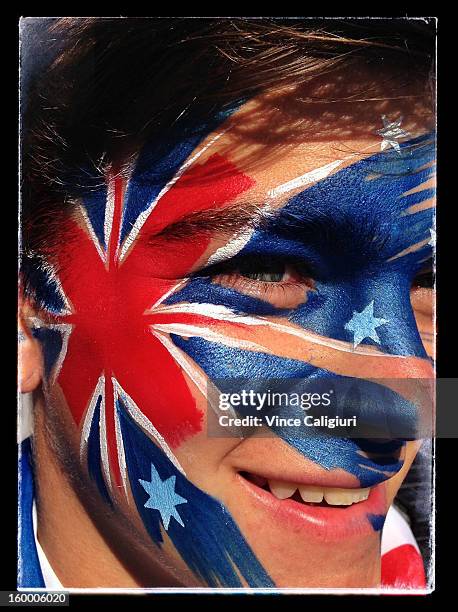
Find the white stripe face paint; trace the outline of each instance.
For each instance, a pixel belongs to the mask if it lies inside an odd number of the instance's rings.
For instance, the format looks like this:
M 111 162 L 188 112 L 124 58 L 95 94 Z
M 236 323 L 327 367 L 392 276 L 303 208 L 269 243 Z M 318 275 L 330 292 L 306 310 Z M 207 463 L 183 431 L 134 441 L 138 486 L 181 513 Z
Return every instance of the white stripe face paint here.
M 151 326 L 151 333 L 156 337 L 185 372 L 193 382 L 202 394 L 205 394 L 207 380 L 205 375 L 196 367 L 191 359 L 173 343 L 167 335 L 157 332 L 161 331 L 154 326 Z
M 79 207 L 79 211 L 84 220 L 90 237 L 96 250 L 104 264 L 106 264 L 106 255 L 103 250 L 95 233 L 91 222 L 85 209 L 81 204 Z M 107 209 L 108 207 L 108 200 L 107 202 Z
M 212 401 L 212 398 L 216 397 L 215 393 L 208 392 L 212 390 L 217 392 L 217 389 L 210 379 L 206 377 L 190 358 L 174 344 L 168 335 L 159 332 L 151 325 L 151 331 L 155 338 L 157 338 L 168 351 L 171 356 L 187 375 L 210 405 L 214 413 L 218 416 L 222 414 L 228 414 L 233 417 L 237 417 L 234 410 L 231 406 L 225 412 L 221 411 L 219 404 Z
M 104 236 L 105 246 L 108 254 L 108 247 L 110 243 L 111 234 L 113 225 L 114 211 L 114 181 L 108 180 L 107 196 L 105 212 L 104 223 Z M 105 258 L 106 261 L 106 255 Z
M 255 230 L 251 229 L 237 233 L 224 245 L 216 250 L 209 258 L 206 265 L 213 265 L 222 261 L 228 260 L 238 254 L 250 240 Z
M 141 411 L 130 396 L 124 390 L 116 379 L 112 378 L 113 389 L 115 393 L 123 402 L 128 411 L 129 414 L 139 426 L 153 438 L 168 458 L 183 475 L 186 475 L 184 470 L 168 445 L 162 436 L 145 415 Z
M 264 324 L 261 318 L 243 315 L 239 315 L 229 308 L 222 305 L 207 303 L 179 303 L 179 304 L 159 306 L 152 311 L 152 314 L 193 314 L 201 316 L 205 316 L 213 319 L 225 321 L 232 321 L 249 325 L 255 325 Z
M 244 340 L 239 340 L 214 331 L 209 328 L 201 326 L 182 323 L 171 324 L 155 324 L 151 326 L 154 330 L 161 331 L 165 333 L 178 335 L 184 338 L 198 337 L 208 341 L 223 344 L 228 347 L 237 348 L 248 350 L 262 350 L 264 347 L 256 343 Z
M 53 367 L 49 381 L 45 381 L 47 386 L 53 385 L 57 379 L 67 353 L 70 335 L 73 329 L 73 324 L 67 323 L 55 324 L 47 323 L 36 317 L 29 317 L 27 320 L 31 327 L 37 329 L 44 328 L 58 331 L 61 335 L 62 339 L 62 346 L 58 356 Z
M 68 350 L 68 344 L 71 333 L 73 329 L 73 324 L 56 324 L 54 325 L 49 325 L 48 328 L 57 330 L 61 333 L 62 337 L 62 347 L 56 360 L 55 364 L 53 368 L 51 377 L 50 384 L 54 384 L 58 377 Z
M 286 182 L 268 191 L 265 204 L 262 208 L 263 212 L 270 212 L 275 206 L 274 200 L 290 192 L 303 188 L 319 181 L 329 176 L 335 170 L 349 160 L 354 158 L 357 154 L 351 154 L 341 159 L 339 159 L 312 170 Z M 226 244 L 219 248 L 208 258 L 207 265 L 212 265 L 228 259 L 237 255 L 250 240 L 256 228 L 236 232 Z M 363 152 L 373 148 L 372 144 L 362 149 Z
M 319 168 L 313 170 L 287 182 L 273 189 L 268 192 L 266 201 L 262 209 L 264 213 L 270 212 L 274 207 L 274 200 L 280 196 L 293 190 L 304 187 L 320 180 L 328 176 L 331 172 L 346 160 L 340 159 Z M 226 244 L 219 248 L 208 258 L 207 265 L 213 265 L 222 261 L 228 260 L 238 254 L 248 243 L 256 229 L 255 228 L 236 232 Z
M 176 284 L 170 289 L 166 292 L 152 305 L 150 309 L 144 313 L 147 314 L 158 311 L 160 305 L 171 295 L 176 291 L 184 286 L 188 282 L 188 278 L 182 280 Z
M 47 262 L 42 259 L 42 268 L 45 272 L 50 280 L 55 284 L 57 291 L 65 306 L 64 310 L 57 313 L 61 316 L 67 316 L 73 313 L 72 311 L 70 303 L 63 289 L 62 285 L 58 276 L 53 266 Z
M 110 490 L 112 490 L 112 486 L 108 453 L 107 433 L 106 424 L 105 401 L 105 394 L 102 394 L 102 400 L 100 406 L 99 430 L 101 459 L 102 461 L 102 466 L 105 478 L 106 483 Z
M 331 172 L 343 163 L 347 158 L 340 159 L 308 172 L 277 187 L 269 191 L 268 194 L 269 198 L 273 199 L 292 191 L 306 186 L 326 178 Z
M 118 459 L 122 483 L 126 498 L 129 499 L 128 495 L 127 472 L 127 468 L 126 464 L 124 446 L 118 412 L 116 407 L 116 403 L 118 398 L 118 386 L 120 385 L 113 382 L 113 391 L 114 411 L 115 431 Z M 114 377 L 111 381 L 115 381 Z
M 382 353 L 375 348 L 356 348 L 350 343 L 321 336 L 294 326 L 272 321 L 263 317 L 255 317 L 240 315 L 225 306 L 206 303 L 185 303 L 169 306 L 163 306 L 154 310 L 154 313 L 163 314 L 192 314 L 209 317 L 209 325 L 212 320 L 223 321 L 252 326 L 265 326 L 316 344 L 335 349 L 342 352 L 357 353 L 363 355 L 377 356 L 389 358 L 400 356 Z M 216 337 L 215 334 L 221 337 L 219 333 L 209 330 L 207 326 L 201 325 L 190 325 L 182 322 L 176 323 L 159 323 L 150 325 L 155 329 L 167 333 L 174 333 L 185 337 L 198 336 L 204 338 Z M 232 346 L 242 347 L 243 341 L 238 345 L 232 343 L 237 340 L 231 337 L 224 342 L 230 341 Z

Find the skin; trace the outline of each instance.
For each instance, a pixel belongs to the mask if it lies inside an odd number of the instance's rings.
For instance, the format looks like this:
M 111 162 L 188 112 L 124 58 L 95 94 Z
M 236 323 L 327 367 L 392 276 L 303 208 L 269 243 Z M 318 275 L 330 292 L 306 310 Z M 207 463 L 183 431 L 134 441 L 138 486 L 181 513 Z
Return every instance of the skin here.
M 78 460 L 79 436 L 61 394 L 46 400 L 42 391 L 43 367 L 42 348 L 29 329 L 30 317 L 40 316 L 32 304 L 25 302 L 21 306 L 20 327 L 26 338 L 20 345 L 20 391 L 34 393 L 34 441 L 38 518 L 38 538 L 64 587 L 196 586 L 203 584 L 187 567 L 167 538 L 162 550 L 151 546 L 143 525 L 133 507 L 120 498 L 115 511 L 109 509 Z M 312 472 L 326 484 L 327 470 L 316 465 L 278 437 L 238 439 L 208 438 L 205 428 L 181 442 L 172 450 L 192 483 L 224 504 L 229 511 L 252 550 L 278 587 L 372 587 L 380 584 L 380 532 L 356 534 L 337 541 L 331 536 L 318 537 L 292 523 L 276 521 L 242 489 L 236 473 L 244 470 L 263 475 L 267 466 L 273 466 L 285 481 L 298 481 L 298 475 Z M 264 202 L 270 190 L 298 176 L 346 156 L 343 168 L 380 151 L 380 138 L 375 131 L 381 128 L 380 114 L 396 118 L 403 109 L 399 101 L 376 103 L 360 121 L 364 127 L 354 124 L 334 134 L 317 118 L 329 112 L 327 105 L 316 105 L 306 125 L 290 134 L 295 111 L 289 95 L 282 93 L 283 106 L 275 130 L 268 129 L 265 110 L 275 107 L 268 95 L 249 102 L 230 118 L 232 128 L 199 158 L 202 163 L 216 152 L 228 159 L 255 182 L 249 193 L 251 201 Z M 433 291 L 412 286 L 411 303 L 427 354 L 433 357 Z M 418 449 L 419 442 L 408 442 L 405 448 L 403 468 L 383 483 L 384 513 L 388 509 L 408 471 Z M 412 105 L 401 126 L 415 137 L 432 129 L 426 109 Z M 248 284 L 235 272 L 218 277 L 216 281 L 226 286 L 245 282 L 244 292 L 256 296 L 263 288 L 253 283 Z M 279 307 L 293 307 L 298 298 L 295 293 L 272 289 L 268 300 Z M 433 375 L 431 366 L 423 359 L 409 366 L 408 377 L 417 378 Z M 288 339 L 271 336 L 270 349 L 281 355 L 296 348 Z M 185 379 L 198 407 L 206 415 L 206 401 L 185 373 Z M 372 371 L 372 378 L 396 378 L 396 372 L 387 374 L 384 363 L 377 362 Z M 207 254 L 224 244 L 228 237 L 214 232 Z M 347 108 L 336 109 L 337 116 L 347 116 Z M 358 486 L 348 473 L 348 486 Z M 300 286 L 301 295 L 311 287 Z M 325 349 L 317 348 L 317 358 Z

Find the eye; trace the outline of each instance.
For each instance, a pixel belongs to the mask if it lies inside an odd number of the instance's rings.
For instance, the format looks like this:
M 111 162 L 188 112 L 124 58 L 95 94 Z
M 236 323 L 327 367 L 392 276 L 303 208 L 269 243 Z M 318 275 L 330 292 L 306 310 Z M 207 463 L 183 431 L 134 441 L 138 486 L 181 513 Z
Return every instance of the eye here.
M 272 256 L 264 256 L 260 257 L 251 255 L 238 260 L 233 260 L 207 271 L 207 275 L 212 277 L 213 282 L 233 289 L 243 294 L 267 301 L 276 307 L 287 309 L 295 308 L 306 301 L 308 291 L 313 290 L 314 286 L 311 270 L 305 263 Z
M 434 272 L 432 266 L 420 271 L 414 279 L 412 285 L 410 295 L 411 304 L 422 341 L 427 354 L 432 357 L 434 352 L 434 295 Z
M 247 262 L 242 262 L 238 268 L 238 273 L 243 277 L 257 281 L 276 283 L 284 281 L 287 279 L 288 273 L 287 267 L 285 262 L 278 261 L 253 263 L 254 262 Z
M 412 285 L 412 288 L 423 288 L 432 289 L 434 285 L 434 280 L 435 280 L 433 268 L 431 267 L 426 270 L 421 271 L 415 278 Z

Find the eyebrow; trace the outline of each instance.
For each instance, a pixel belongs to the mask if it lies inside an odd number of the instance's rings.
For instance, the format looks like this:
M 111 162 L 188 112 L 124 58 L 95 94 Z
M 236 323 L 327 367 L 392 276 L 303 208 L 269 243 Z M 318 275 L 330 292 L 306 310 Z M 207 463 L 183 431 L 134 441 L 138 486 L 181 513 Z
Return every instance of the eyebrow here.
M 163 228 L 159 233 L 149 236 L 149 241 L 152 245 L 157 239 L 182 240 L 196 235 L 235 234 L 240 231 L 253 230 L 261 230 L 274 231 L 278 235 L 295 239 L 299 236 L 303 239 L 334 244 L 336 239 L 342 240 L 342 232 L 346 237 L 345 243 L 350 237 L 358 238 L 360 247 L 369 246 L 382 248 L 383 239 L 377 233 L 377 228 L 366 225 L 362 227 L 347 217 L 342 218 L 337 214 L 330 214 L 317 213 L 313 210 L 303 210 L 299 215 L 297 210 L 287 210 L 282 206 L 269 210 L 266 206 L 266 202 L 243 201 L 236 204 L 217 209 L 209 209 L 189 214 Z
M 149 237 L 149 241 L 153 242 L 159 238 L 178 240 L 198 234 L 212 234 L 216 232 L 232 234 L 244 229 L 258 229 L 265 226 L 277 217 L 280 211 L 276 210 L 272 211 L 266 210 L 266 202 L 243 201 L 220 209 L 209 209 L 189 214 L 163 228 L 160 232 Z
M 153 245 L 158 239 L 181 240 L 201 235 L 212 236 L 216 234 L 232 236 L 244 231 L 264 230 L 278 237 L 306 243 L 311 249 L 319 247 L 322 252 L 330 252 L 351 253 L 365 261 L 369 255 L 378 259 L 384 259 L 384 251 L 389 239 L 389 226 L 380 225 L 378 218 L 368 219 L 363 223 L 339 209 L 324 211 L 312 206 L 304 207 L 300 201 L 294 207 L 279 206 L 273 209 L 266 206 L 267 200 L 257 201 L 243 201 L 220 208 L 207 209 L 190 213 L 171 223 L 158 232 L 148 237 L 149 244 Z
M 300 214 L 295 210 L 287 210 L 282 206 L 269 210 L 266 206 L 266 202 L 243 201 L 220 209 L 209 209 L 189 214 L 163 228 L 159 233 L 150 236 L 148 241 L 152 246 L 159 239 L 178 241 L 195 236 L 212 236 L 216 234 L 231 236 L 243 231 L 265 230 L 277 236 L 302 242 L 307 241 L 310 246 L 320 244 L 322 249 L 333 249 L 337 248 L 343 252 L 348 249 L 352 250 L 357 243 L 358 250 L 364 252 L 382 250 L 387 237 L 379 235 L 377 226 L 365 225 L 360 224 L 347 217 L 342 218 L 334 213 L 325 214 L 310 210 L 302 210 Z

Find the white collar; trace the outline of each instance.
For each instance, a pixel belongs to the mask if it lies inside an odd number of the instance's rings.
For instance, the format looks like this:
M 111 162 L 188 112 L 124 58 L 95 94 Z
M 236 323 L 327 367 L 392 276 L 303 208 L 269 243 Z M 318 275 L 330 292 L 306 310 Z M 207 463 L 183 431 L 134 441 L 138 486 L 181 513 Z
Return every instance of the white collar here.
M 35 542 L 40 566 L 46 588 L 53 591 L 61 590 L 65 590 L 51 566 L 37 538 L 37 518 L 36 503 L 34 499 L 33 503 L 32 514 L 33 529 Z
M 393 549 L 406 544 L 411 544 L 421 555 L 419 548 L 409 524 L 407 520 L 396 506 L 392 504 L 388 511 L 382 532 L 381 547 L 381 554 L 384 555 Z

